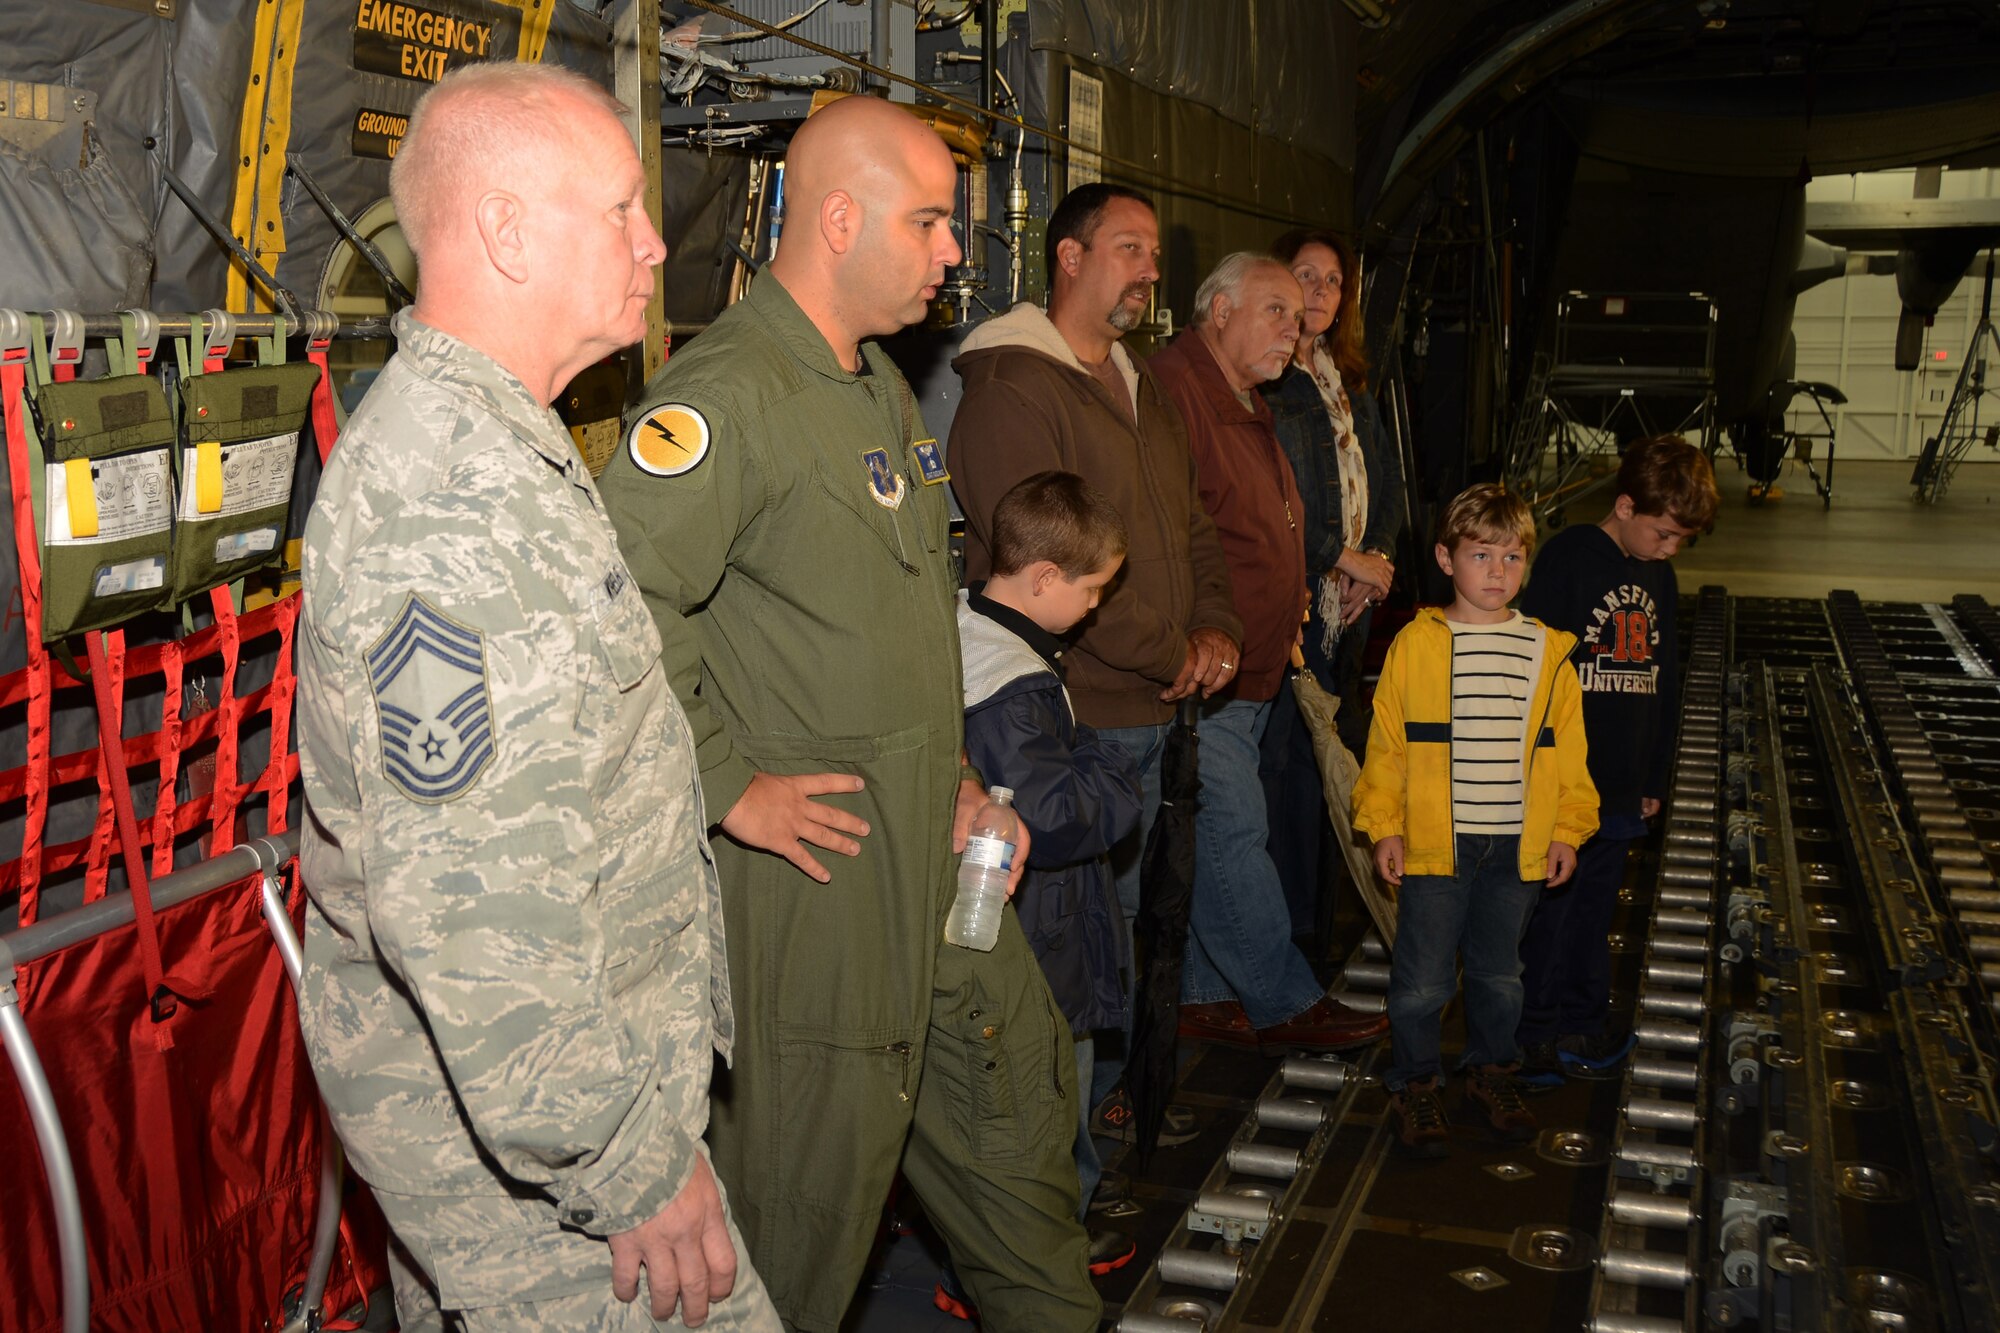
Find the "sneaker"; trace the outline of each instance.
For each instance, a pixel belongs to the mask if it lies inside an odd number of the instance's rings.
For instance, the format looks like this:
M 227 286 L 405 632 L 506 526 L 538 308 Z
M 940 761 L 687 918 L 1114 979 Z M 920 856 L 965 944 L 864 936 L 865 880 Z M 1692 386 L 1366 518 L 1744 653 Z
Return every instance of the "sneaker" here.
M 1629 1033 L 1588 1037 L 1572 1034 L 1559 1037 L 1556 1044 L 1559 1057 L 1570 1075 L 1587 1078 L 1614 1078 L 1636 1044 L 1636 1035 Z
M 1406 1156 L 1422 1158 L 1442 1158 L 1448 1154 L 1449 1134 L 1443 1104 L 1439 1095 L 1437 1080 L 1433 1078 L 1410 1084 L 1390 1095 L 1389 1112 L 1397 1137 L 1396 1149 Z
M 1100 1104 L 1092 1118 L 1091 1135 L 1126 1143 L 1135 1142 L 1134 1112 L 1126 1091 L 1121 1086 Z M 1193 1140 L 1199 1133 L 1194 1111 L 1184 1105 L 1168 1104 L 1156 1142 L 1161 1147 L 1180 1146 Z
M 1090 1228 L 1088 1232 L 1089 1248 L 1088 1268 L 1092 1276 L 1102 1276 L 1127 1265 L 1136 1256 L 1136 1242 L 1132 1236 L 1123 1232 L 1105 1229 Z
M 942 1269 L 939 1282 L 935 1286 L 933 1297 L 934 1308 L 954 1319 L 976 1323 L 978 1319 L 977 1310 L 966 1293 L 959 1286 L 954 1272 L 949 1265 Z
M 1563 1086 L 1566 1081 L 1556 1042 L 1551 1040 L 1526 1043 L 1523 1049 L 1523 1058 L 1516 1080 L 1525 1095 L 1545 1094 Z
M 1483 1065 L 1467 1072 L 1465 1094 L 1468 1107 L 1484 1119 L 1499 1140 L 1506 1143 L 1526 1142 L 1535 1136 L 1537 1125 L 1535 1118 L 1523 1102 L 1514 1078 L 1519 1065 Z

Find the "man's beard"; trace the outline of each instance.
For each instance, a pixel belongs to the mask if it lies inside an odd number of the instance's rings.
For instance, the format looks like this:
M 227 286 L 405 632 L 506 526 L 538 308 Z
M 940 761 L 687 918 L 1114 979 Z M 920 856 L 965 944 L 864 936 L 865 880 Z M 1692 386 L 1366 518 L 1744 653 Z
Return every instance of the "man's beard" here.
M 1134 285 L 1121 294 L 1120 300 L 1107 317 L 1107 322 L 1122 334 L 1132 331 L 1142 321 L 1144 312 L 1143 307 L 1136 309 L 1127 304 L 1127 298 L 1135 295 L 1146 296 L 1150 288 L 1144 285 Z

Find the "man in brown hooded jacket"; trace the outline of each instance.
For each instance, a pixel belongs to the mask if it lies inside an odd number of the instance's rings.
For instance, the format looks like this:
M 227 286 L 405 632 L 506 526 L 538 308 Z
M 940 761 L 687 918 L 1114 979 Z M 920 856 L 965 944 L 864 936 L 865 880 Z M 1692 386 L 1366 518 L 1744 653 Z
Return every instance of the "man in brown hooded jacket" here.
M 1223 688 L 1235 675 L 1242 629 L 1232 605 L 1228 568 L 1212 522 L 1201 502 L 1198 477 L 1179 414 L 1142 363 L 1119 342 L 1143 317 L 1159 269 L 1158 223 L 1147 198 L 1123 187 L 1099 183 L 1073 190 L 1053 212 L 1046 235 L 1051 297 L 1047 314 L 1026 301 L 974 331 L 954 364 L 965 385 L 949 438 L 948 462 L 966 522 L 967 580 L 976 584 L 991 573 L 988 543 L 994 505 L 1017 481 L 1049 468 L 1078 472 L 1107 495 L 1127 524 L 1130 544 L 1125 567 L 1065 655 L 1066 683 L 1079 721 L 1126 749 L 1140 769 L 1144 799 L 1140 831 L 1113 855 L 1119 895 L 1128 923 L 1139 911 L 1139 856 L 1160 804 L 1160 755 L 1178 700 Z M 1123 1061 L 1100 1047 L 1092 1093 L 1099 1101 L 1118 1083 Z

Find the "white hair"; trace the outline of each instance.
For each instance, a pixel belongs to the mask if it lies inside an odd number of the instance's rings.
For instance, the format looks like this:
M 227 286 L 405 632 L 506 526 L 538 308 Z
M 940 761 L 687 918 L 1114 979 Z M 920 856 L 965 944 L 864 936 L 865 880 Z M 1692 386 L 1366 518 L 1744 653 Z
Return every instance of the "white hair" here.
M 1253 251 L 1238 251 L 1225 256 L 1200 284 L 1195 295 L 1192 322 L 1195 326 L 1205 325 L 1212 319 L 1214 298 L 1219 295 L 1227 296 L 1233 306 L 1240 304 L 1243 284 L 1252 273 L 1269 267 L 1289 274 L 1289 269 L 1270 255 Z
M 419 99 L 390 170 L 390 195 L 405 239 L 420 261 L 426 246 L 442 232 L 455 205 L 497 184 L 516 184 L 544 176 L 569 155 L 572 142 L 570 98 L 623 119 L 628 110 L 593 80 L 560 66 L 492 62 L 465 66 L 449 73 Z

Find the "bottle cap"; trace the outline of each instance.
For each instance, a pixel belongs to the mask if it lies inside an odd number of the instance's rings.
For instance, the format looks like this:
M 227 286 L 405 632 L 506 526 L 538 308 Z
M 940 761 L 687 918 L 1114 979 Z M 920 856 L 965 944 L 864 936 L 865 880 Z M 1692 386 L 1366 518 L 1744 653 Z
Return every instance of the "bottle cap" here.
M 1014 794 L 1012 789 L 1002 786 L 994 786 L 989 789 L 989 796 L 992 800 L 1003 803 L 1011 801 Z

